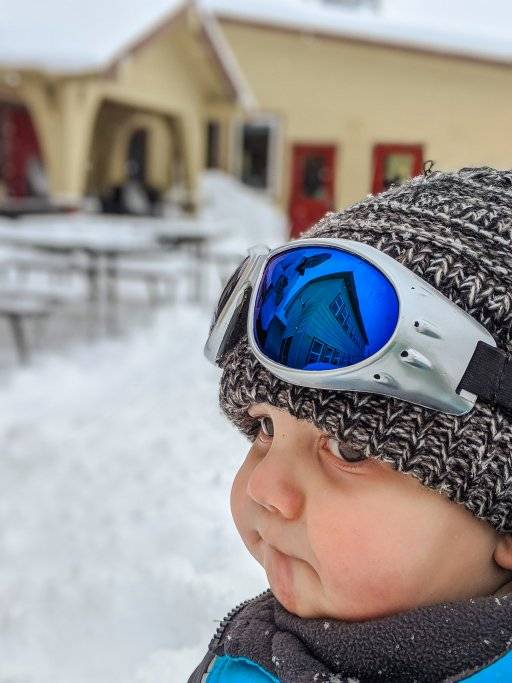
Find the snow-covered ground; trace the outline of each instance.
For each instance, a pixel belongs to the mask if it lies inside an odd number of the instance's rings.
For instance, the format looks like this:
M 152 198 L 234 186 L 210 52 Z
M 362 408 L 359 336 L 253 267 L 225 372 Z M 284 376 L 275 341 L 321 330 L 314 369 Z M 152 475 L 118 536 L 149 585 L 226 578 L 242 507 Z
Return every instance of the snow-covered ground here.
M 72 345 L 64 353 L 40 352 L 31 366 L 2 376 L 0 392 L 0 683 L 183 683 L 201 659 L 219 621 L 232 606 L 266 588 L 264 572 L 244 548 L 229 514 L 230 483 L 250 444 L 221 415 L 217 399 L 219 371 L 203 358 L 202 350 L 210 319 L 209 306 L 191 307 L 182 303 L 158 310 L 146 327 L 130 330 L 122 337 Z M 284 221 L 267 201 L 215 174 L 205 179 L 205 217 L 213 224 L 230 205 L 231 217 L 243 235 L 229 238 L 235 243 L 260 241 L 262 231 L 276 244 L 284 239 Z

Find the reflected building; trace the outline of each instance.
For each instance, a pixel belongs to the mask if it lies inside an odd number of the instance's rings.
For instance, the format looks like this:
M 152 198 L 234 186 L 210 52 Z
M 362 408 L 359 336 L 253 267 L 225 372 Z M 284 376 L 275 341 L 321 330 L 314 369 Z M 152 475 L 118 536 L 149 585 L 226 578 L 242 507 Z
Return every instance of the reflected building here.
M 264 333 L 264 345 L 266 353 L 278 362 L 295 368 L 326 369 L 357 363 L 366 357 L 365 348 L 369 343 L 359 307 L 354 278 L 352 272 L 340 272 L 315 278 L 293 292 L 293 285 L 299 276 L 296 270 L 288 284 L 284 273 L 276 279 L 276 286 L 266 291 L 266 300 L 270 301 L 269 309 L 274 313 L 271 319 L 262 318 L 264 329 L 257 330 L 259 334 Z M 285 295 L 286 288 L 290 294 L 287 299 Z M 283 301 L 279 307 L 279 297 Z

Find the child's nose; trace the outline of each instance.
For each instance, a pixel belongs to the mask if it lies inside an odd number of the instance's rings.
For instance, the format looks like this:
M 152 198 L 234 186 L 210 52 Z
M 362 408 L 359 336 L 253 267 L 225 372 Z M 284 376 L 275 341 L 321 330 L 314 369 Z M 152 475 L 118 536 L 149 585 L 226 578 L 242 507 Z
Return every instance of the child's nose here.
M 272 512 L 278 512 L 287 519 L 291 520 L 300 517 L 304 506 L 305 498 L 305 489 L 298 476 L 297 470 L 298 462 L 292 449 L 287 445 L 279 447 L 275 441 L 265 455 L 252 470 L 247 483 L 247 494 L 256 502 Z

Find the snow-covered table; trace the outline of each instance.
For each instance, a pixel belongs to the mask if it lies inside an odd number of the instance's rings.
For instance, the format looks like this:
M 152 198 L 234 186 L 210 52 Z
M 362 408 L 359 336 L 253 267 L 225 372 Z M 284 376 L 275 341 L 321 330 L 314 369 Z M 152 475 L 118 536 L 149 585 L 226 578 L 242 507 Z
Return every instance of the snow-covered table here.
M 196 302 L 200 302 L 203 288 L 203 279 L 204 269 L 201 267 L 208 256 L 210 242 L 214 239 L 218 239 L 223 233 L 188 225 L 186 222 L 171 225 L 168 229 L 161 229 L 157 231 L 156 236 L 158 244 L 167 249 L 174 250 L 185 247 L 191 252 L 196 261 L 195 278 L 192 300 Z
M 109 330 L 113 332 L 117 331 L 117 306 L 118 294 L 117 261 L 120 256 L 150 253 L 158 249 L 153 232 L 147 230 L 143 235 L 121 230 L 108 232 L 94 227 L 80 228 L 71 223 L 69 226 L 61 225 L 56 228 L 48 226 L 28 227 L 10 227 L 0 226 L 0 244 L 29 248 L 54 254 L 70 255 L 78 251 L 86 254 L 88 258 L 84 271 L 88 279 L 90 301 L 98 306 L 103 298 L 106 303 L 106 320 Z

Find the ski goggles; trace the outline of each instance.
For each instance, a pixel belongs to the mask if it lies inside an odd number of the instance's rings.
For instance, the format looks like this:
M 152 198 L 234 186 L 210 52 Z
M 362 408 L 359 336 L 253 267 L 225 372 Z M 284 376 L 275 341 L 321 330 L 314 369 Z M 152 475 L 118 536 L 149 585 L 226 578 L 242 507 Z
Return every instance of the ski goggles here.
M 209 361 L 220 365 L 242 336 L 246 334 L 251 351 L 270 373 L 291 384 L 320 389 L 377 393 L 450 414 L 461 415 L 470 411 L 477 399 L 507 408 L 512 408 L 512 362 L 484 326 L 412 271 L 385 253 L 367 244 L 336 238 L 297 239 L 275 249 L 260 245 L 253 247 L 225 285 L 214 314 L 204 352 Z

